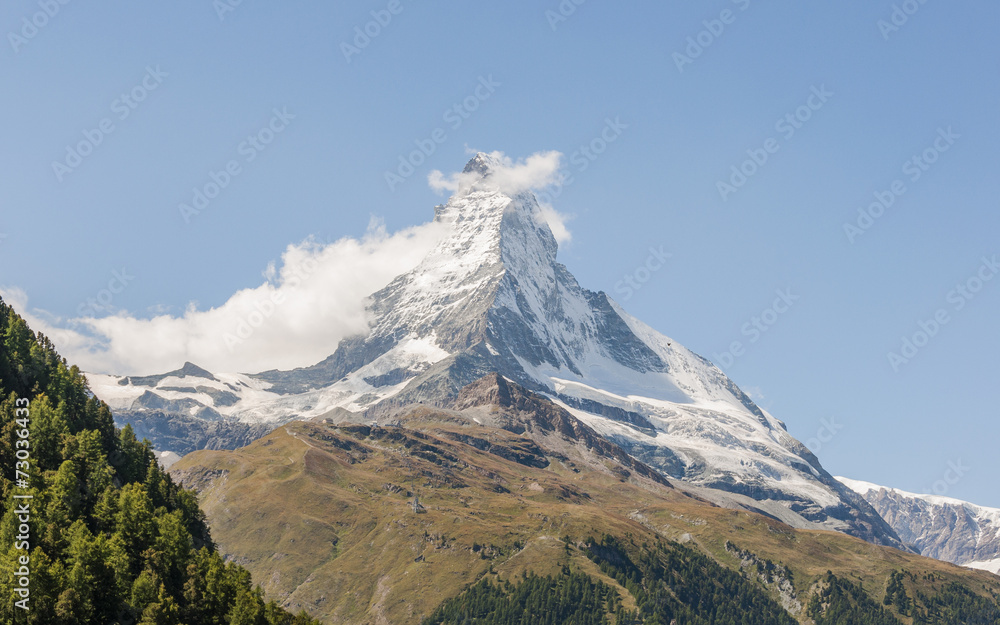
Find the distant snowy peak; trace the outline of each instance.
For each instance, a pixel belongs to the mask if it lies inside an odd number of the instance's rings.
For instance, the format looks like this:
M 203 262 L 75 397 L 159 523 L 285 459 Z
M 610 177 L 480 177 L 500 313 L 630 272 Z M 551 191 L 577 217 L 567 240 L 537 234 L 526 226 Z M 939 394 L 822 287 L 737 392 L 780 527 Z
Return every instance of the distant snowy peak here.
M 463 173 L 468 174 L 474 173 L 486 178 L 502 167 L 503 164 L 499 158 L 490 154 L 483 152 L 478 152 L 466 165 L 463 170 Z
M 869 482 L 838 476 L 836 478 L 856 492 L 863 495 L 882 490 L 888 491 L 903 498 L 920 500 L 932 506 L 944 507 L 949 506 L 963 507 L 974 515 L 992 518 L 995 522 L 1000 522 L 1000 508 L 994 508 L 982 506 L 966 501 L 955 498 L 937 495 L 912 493 L 900 489 L 887 487 Z
M 265 389 L 271 385 L 244 374 L 213 374 L 189 361 L 181 368 L 164 374 L 145 376 L 127 376 L 92 374 L 86 376 L 92 392 L 107 403 L 113 411 L 120 412 L 143 410 L 157 410 L 210 420 L 232 415 L 238 406 L 252 403 L 263 404 L 278 400 L 280 396 Z
M 1000 509 L 981 506 L 950 497 L 916 494 L 867 482 L 837 476 L 838 480 L 865 498 L 893 528 L 904 541 L 917 547 L 923 555 L 1000 574 Z

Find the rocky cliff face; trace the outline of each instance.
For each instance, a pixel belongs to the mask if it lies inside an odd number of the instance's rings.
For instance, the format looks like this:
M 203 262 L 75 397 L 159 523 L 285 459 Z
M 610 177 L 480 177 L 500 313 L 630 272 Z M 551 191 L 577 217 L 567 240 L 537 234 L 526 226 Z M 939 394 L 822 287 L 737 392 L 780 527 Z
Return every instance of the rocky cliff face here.
M 837 478 L 864 497 L 892 527 L 903 541 L 915 547 L 923 555 L 966 566 L 988 570 L 1000 574 L 1000 509 L 988 508 L 955 499 L 930 495 L 919 495 L 845 478 Z

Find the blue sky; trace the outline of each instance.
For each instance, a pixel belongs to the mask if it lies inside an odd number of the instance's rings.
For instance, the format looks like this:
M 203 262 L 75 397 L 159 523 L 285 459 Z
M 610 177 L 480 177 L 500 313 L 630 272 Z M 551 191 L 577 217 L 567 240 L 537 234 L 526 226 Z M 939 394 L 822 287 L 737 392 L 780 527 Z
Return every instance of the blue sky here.
M 811 441 L 830 472 L 919 492 L 936 492 L 1000 507 L 997 400 L 1000 280 L 987 281 L 998 247 L 1000 47 L 995 35 L 1000 5 L 983 1 L 900 3 L 893 30 L 894 2 L 849 0 L 831 5 L 753 0 L 673 3 L 562 2 L 527 2 L 485 3 L 388 1 L 296 4 L 246 0 L 224 13 L 210 0 L 158 4 L 70 2 L 42 18 L 43 2 L 9 1 L 0 10 L 3 143 L 0 158 L 0 288 L 36 318 L 61 327 L 112 283 L 119 292 L 96 316 L 117 312 L 141 318 L 219 307 L 238 291 L 262 284 L 262 272 L 294 243 L 364 237 L 374 215 L 390 233 L 428 222 L 441 197 L 426 184 L 429 172 L 461 170 L 472 148 L 520 157 L 557 149 L 573 181 L 551 197 L 556 210 L 573 216 L 560 257 L 586 288 L 607 291 L 636 316 L 714 361 L 804 441 Z M 205 209 L 185 222 L 178 209 L 232 160 L 239 170 Z M 391 189 L 385 174 L 428 140 L 434 151 Z M 620 134 L 591 160 L 580 151 L 604 133 L 610 119 Z M 671 254 L 661 270 L 645 273 L 649 247 Z M 736 167 L 752 173 L 741 186 L 719 192 Z M 82 141 L 97 143 L 78 163 L 66 151 Z M 901 363 L 903 336 L 922 344 Z M 344 52 L 364 28 L 377 35 Z M 793 302 L 773 309 L 779 288 Z

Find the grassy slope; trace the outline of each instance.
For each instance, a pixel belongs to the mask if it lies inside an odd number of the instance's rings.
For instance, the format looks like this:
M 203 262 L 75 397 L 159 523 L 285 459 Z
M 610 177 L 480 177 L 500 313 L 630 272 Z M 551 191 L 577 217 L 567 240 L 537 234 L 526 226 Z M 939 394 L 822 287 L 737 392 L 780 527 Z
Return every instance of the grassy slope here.
M 503 448 L 525 448 L 525 437 L 427 411 L 408 421 L 405 427 L 367 431 L 315 423 L 292 423 L 239 451 L 196 451 L 175 465 L 171 473 L 202 490 L 202 504 L 221 549 L 248 568 L 271 596 L 286 597 L 290 608 L 302 607 L 329 622 L 374 623 L 412 623 L 485 574 L 516 578 L 527 569 L 541 575 L 557 573 L 563 565 L 590 573 L 620 590 L 628 608 L 635 604 L 623 589 L 601 573 L 572 543 L 605 533 L 645 542 L 657 534 L 676 540 L 692 541 L 727 567 L 739 569 L 739 559 L 725 549 L 726 540 L 793 570 L 796 591 L 803 606 L 814 583 L 828 570 L 859 582 L 879 601 L 890 572 L 903 567 L 917 576 L 906 581 L 909 590 L 935 591 L 949 581 L 959 581 L 978 592 L 1000 592 L 1000 577 L 873 545 L 839 533 L 797 530 L 756 514 L 719 508 L 632 473 L 627 479 L 616 463 L 552 438 L 564 459 L 553 458 L 547 468 L 528 467 L 451 439 L 451 433 L 473 434 Z M 415 514 L 412 508 L 412 493 L 418 493 L 425 510 Z

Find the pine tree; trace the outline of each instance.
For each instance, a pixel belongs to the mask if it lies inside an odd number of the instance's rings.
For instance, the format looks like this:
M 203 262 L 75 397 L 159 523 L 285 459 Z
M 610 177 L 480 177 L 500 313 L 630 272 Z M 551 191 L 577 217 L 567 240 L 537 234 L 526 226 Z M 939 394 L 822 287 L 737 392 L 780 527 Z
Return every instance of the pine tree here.
M 312 625 L 316 622 L 303 614 L 294 616 L 274 604 L 265 605 L 260 589 L 253 586 L 248 572 L 237 565 L 225 565 L 216 550 L 195 494 L 177 485 L 157 464 L 149 441 L 138 441 L 130 425 L 117 431 L 108 407 L 90 394 L 81 372 L 60 358 L 46 337 L 32 333 L 22 319 L 0 299 L 0 463 L 11 468 L 25 444 L 16 417 L 29 420 L 30 466 L 26 484 L 15 485 L 8 471 L 0 472 L 0 495 L 7 504 L 0 518 L 0 564 L 8 571 L 16 570 L 19 557 L 31 557 L 31 609 L 26 613 L 15 607 L 15 576 L 0 576 L 0 623 L 26 622 L 30 625 L 106 625 L 110 623 L 142 623 L 146 625 L 231 625 L 235 622 L 257 625 Z M 30 551 L 16 548 L 14 538 L 19 529 L 13 494 L 31 494 Z

